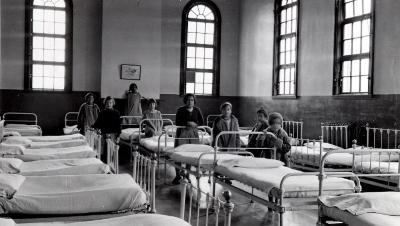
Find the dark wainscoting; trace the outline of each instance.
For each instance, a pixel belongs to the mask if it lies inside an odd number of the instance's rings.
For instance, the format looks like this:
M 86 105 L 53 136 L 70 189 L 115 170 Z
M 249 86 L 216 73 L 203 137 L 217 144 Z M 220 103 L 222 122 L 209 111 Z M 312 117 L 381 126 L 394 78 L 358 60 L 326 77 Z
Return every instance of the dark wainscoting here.
M 1 114 L 8 112 L 31 112 L 37 114 L 38 118 L 38 124 L 42 127 L 44 134 L 62 134 L 64 125 L 64 117 L 67 112 L 78 111 L 80 106 L 84 100 L 85 92 L 73 92 L 69 93 L 65 92 L 27 92 L 19 90 L 0 90 L 1 109 L 0 110 Z M 94 93 L 96 97 L 96 102 L 99 103 L 99 93 Z
M 370 98 L 320 96 L 306 97 L 300 97 L 297 99 L 278 99 L 270 97 L 243 97 L 239 98 L 241 125 L 251 125 L 254 121 L 255 113 L 258 108 L 263 107 L 270 112 L 276 111 L 282 113 L 286 120 L 300 120 L 304 122 L 304 138 L 318 138 L 321 134 L 321 130 L 320 126 L 321 122 L 342 122 L 359 121 L 359 120 L 371 122 L 375 126 L 385 128 L 400 128 L 400 95 L 377 95 Z

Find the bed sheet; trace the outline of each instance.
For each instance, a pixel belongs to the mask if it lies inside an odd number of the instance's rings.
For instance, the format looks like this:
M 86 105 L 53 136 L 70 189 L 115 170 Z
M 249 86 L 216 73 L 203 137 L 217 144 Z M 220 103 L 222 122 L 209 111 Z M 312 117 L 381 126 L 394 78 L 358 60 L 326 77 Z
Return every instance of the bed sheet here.
M 22 155 L 6 155 L 3 157 L 12 157 L 20 159 L 25 162 L 41 160 L 60 159 L 72 159 L 91 158 L 95 158 L 97 154 L 90 146 L 86 145 L 81 146 L 66 148 L 55 148 L 33 149 L 25 149 Z
M 188 164 L 194 166 L 198 166 L 198 160 L 200 156 L 206 152 L 176 152 L 171 154 L 170 158 L 176 162 L 178 162 Z M 213 165 L 215 156 L 213 154 L 209 154 L 204 156 L 201 158 L 201 165 L 206 166 L 211 166 Z M 242 158 L 242 156 L 240 156 L 232 154 L 228 154 L 224 155 L 217 155 L 216 158 L 217 161 L 224 160 L 240 158 Z M 207 152 L 209 153 L 214 153 L 212 152 Z
M 139 135 L 144 135 L 144 133 L 139 133 L 139 128 L 126 128 L 121 131 L 120 138 L 123 140 L 128 141 L 137 140 L 139 137 Z
M 219 162 L 218 166 L 215 168 L 215 172 L 255 188 L 268 193 L 273 189 L 279 189 L 280 183 L 283 177 L 288 174 L 295 173 L 303 173 L 300 171 L 283 166 L 275 168 L 265 169 L 255 169 L 239 167 L 232 167 L 229 165 L 224 166 L 224 162 Z M 319 182 L 317 176 L 303 176 L 299 177 L 292 177 L 287 179 L 284 186 L 285 192 L 285 197 L 297 198 L 308 197 L 316 197 L 318 194 Z M 352 192 L 354 191 L 354 182 L 352 181 L 340 178 L 329 178 L 324 181 L 324 190 L 326 194 L 340 194 Z
M 146 138 L 140 139 L 140 144 L 145 148 L 150 151 L 157 153 L 158 151 L 158 142 L 159 138 L 158 136 L 154 136 L 156 137 Z M 165 143 L 165 136 L 163 136 L 160 141 L 160 152 L 165 152 L 169 150 L 174 148 L 174 139 L 172 138 L 167 138 L 167 143 Z
M 18 214 L 41 215 L 65 215 L 114 212 L 142 208 L 146 203 L 146 195 L 141 189 L 133 180 L 131 176 L 127 174 L 111 175 L 89 175 L 67 176 L 54 176 L 26 177 L 25 181 L 14 195 L 12 199 L 0 198 L 0 214 Z
M 41 136 L 42 134 L 42 130 L 40 128 L 34 127 L 16 127 L 14 128 L 4 128 L 4 131 L 7 132 L 13 132 L 13 131 L 17 132 L 22 136 Z
M 26 176 L 42 176 L 65 175 L 77 175 L 100 174 L 107 174 L 111 172 L 109 166 L 105 164 L 100 160 L 95 158 L 89 158 L 85 159 L 68 159 L 46 160 L 42 160 L 22 163 L 19 170 L 19 174 Z
M 80 140 L 84 140 L 86 139 L 83 135 L 79 134 L 70 134 L 70 135 L 52 136 L 26 136 L 24 137 L 34 142 L 60 142 L 65 141 Z
M 30 149 L 35 149 L 54 148 L 61 148 L 76 147 L 88 144 L 86 140 L 84 139 L 77 139 L 75 140 L 56 141 L 54 142 L 32 142 L 29 146 Z

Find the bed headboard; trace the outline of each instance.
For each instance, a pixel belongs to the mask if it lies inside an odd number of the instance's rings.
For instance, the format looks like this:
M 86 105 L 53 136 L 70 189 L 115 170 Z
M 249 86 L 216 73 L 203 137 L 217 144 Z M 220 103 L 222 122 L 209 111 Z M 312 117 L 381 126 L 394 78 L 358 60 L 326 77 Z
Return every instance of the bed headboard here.
M 366 129 L 369 123 L 365 121 L 357 121 L 353 122 L 329 122 L 321 123 L 322 141 L 333 144 L 339 146 L 343 148 L 350 148 L 352 144 L 352 140 L 357 140 L 357 143 L 361 145 L 366 145 Z
M 5 122 L 5 124 L 10 124 L 12 123 L 19 124 L 38 125 L 38 118 L 36 114 L 34 113 L 16 112 L 7 112 L 3 114 L 3 119 Z
M 79 112 L 68 112 L 67 114 L 66 112 L 64 119 L 65 127 L 76 125 L 78 124 L 78 118 Z M 70 124 L 71 123 L 73 124 Z
M 283 128 L 287 133 L 290 137 L 298 139 L 302 139 L 303 137 L 303 122 L 301 121 L 283 121 Z
M 395 149 L 399 148 L 400 142 L 400 130 L 396 129 L 390 129 L 367 127 L 369 126 L 366 127 L 366 146 L 368 147 L 386 149 Z

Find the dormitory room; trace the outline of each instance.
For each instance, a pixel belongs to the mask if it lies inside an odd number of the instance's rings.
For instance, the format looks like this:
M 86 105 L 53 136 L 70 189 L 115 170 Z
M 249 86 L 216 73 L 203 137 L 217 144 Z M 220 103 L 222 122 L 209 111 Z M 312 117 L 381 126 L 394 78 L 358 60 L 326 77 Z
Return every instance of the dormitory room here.
M 0 0 L 0 226 L 292 226 L 400 226 L 400 0 Z

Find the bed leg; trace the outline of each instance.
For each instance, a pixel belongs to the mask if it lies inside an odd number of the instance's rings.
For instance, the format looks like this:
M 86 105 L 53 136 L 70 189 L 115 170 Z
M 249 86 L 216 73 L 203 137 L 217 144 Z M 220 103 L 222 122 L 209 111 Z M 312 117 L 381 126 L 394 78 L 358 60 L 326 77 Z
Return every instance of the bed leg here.
M 151 213 L 156 213 L 155 204 L 155 186 L 156 180 L 155 182 L 156 176 L 156 172 L 157 160 L 157 156 L 154 156 L 152 160 L 151 161 L 151 189 L 150 187 L 151 193 L 150 191 L 151 197 Z
M 200 175 L 196 175 L 197 185 L 197 201 L 196 205 L 197 209 L 197 226 L 199 225 L 200 213 L 200 202 L 201 198 L 200 181 L 201 177 Z
M 232 193 L 229 191 L 225 191 L 223 194 L 223 196 L 226 202 L 225 201 L 224 207 L 225 217 L 224 222 L 224 226 L 231 226 L 231 221 L 232 213 L 234 208 L 234 204 L 231 201 Z
M 282 212 L 279 213 L 279 218 L 280 226 L 283 226 L 284 224 L 284 213 Z
M 188 179 L 187 181 L 186 177 L 183 177 L 182 181 L 181 179 L 181 189 L 180 212 L 180 218 L 184 220 L 185 216 L 186 197 L 187 189 Z

